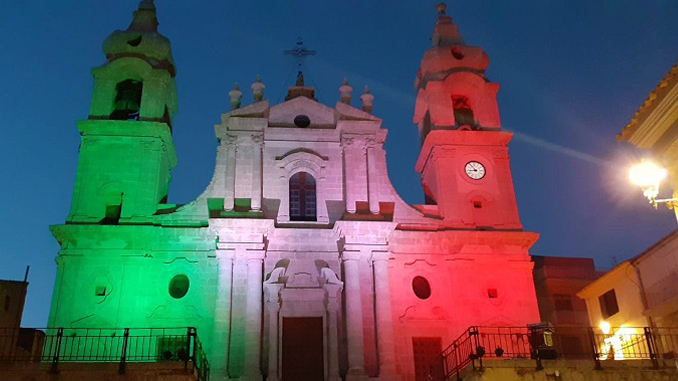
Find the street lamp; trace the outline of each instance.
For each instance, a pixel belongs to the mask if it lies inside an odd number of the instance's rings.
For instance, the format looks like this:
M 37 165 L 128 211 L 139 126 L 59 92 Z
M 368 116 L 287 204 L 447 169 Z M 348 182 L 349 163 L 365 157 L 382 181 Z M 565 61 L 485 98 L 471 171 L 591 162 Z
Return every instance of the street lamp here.
M 644 195 L 656 209 L 659 203 L 665 203 L 669 209 L 673 209 L 678 203 L 678 198 L 662 199 L 656 199 L 659 193 L 659 188 L 661 181 L 667 177 L 667 171 L 664 169 L 649 161 L 644 161 L 630 168 L 629 175 L 631 182 L 641 187 Z

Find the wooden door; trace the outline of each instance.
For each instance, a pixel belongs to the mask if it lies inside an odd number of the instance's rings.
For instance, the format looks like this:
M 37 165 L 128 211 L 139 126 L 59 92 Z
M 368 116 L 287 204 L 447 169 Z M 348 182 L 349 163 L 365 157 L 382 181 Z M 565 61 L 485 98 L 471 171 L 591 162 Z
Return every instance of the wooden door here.
M 421 337 L 419 338 L 413 338 L 413 348 L 415 367 L 415 381 L 443 381 L 442 351 L 441 337 Z
M 323 321 L 321 317 L 305 317 L 301 318 L 283 318 L 282 345 L 282 381 L 324 381 L 324 376 Z

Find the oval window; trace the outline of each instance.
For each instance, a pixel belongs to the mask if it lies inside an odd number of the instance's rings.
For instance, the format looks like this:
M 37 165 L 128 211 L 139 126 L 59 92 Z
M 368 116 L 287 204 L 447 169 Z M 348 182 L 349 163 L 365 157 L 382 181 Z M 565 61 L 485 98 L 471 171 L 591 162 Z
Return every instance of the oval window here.
M 415 294 L 418 298 L 423 300 L 429 298 L 431 294 L 431 290 L 430 285 L 426 278 L 419 276 L 415 276 L 412 281 L 412 287 Z
M 173 277 L 170 282 L 169 287 L 169 292 L 170 296 L 176 299 L 179 299 L 183 297 L 187 294 L 190 284 L 189 279 L 186 275 L 180 274 Z
M 311 122 L 309 117 L 305 115 L 301 114 L 303 115 L 299 115 L 294 118 L 294 123 L 297 127 L 304 128 L 305 128 L 309 126 Z

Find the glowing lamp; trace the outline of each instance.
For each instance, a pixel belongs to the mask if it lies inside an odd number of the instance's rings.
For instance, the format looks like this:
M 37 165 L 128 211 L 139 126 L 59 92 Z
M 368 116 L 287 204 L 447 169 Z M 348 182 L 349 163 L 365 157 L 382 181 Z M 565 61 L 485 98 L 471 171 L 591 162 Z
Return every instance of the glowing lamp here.
M 610 333 L 611 327 L 609 323 L 605 321 L 602 321 L 599 326 L 599 327 L 603 333 L 604 334 L 606 335 Z
M 666 203 L 668 208 L 673 208 L 678 199 L 656 199 L 659 193 L 659 188 L 661 183 L 667 176 L 667 170 L 649 161 L 646 160 L 632 167 L 629 172 L 629 178 L 632 183 L 641 187 L 644 195 L 656 208 L 658 203 Z
M 666 170 L 649 161 L 644 161 L 632 167 L 629 172 L 629 178 L 632 183 L 641 187 L 645 196 L 652 202 L 657 197 L 661 181 L 665 179 L 667 175 Z

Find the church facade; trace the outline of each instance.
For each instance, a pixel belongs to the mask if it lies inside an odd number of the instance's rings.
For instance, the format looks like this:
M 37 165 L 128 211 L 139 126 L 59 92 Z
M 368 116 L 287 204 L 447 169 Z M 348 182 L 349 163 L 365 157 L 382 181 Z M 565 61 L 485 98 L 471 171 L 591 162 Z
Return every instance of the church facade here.
M 188 205 L 167 203 L 168 184 L 177 159 L 172 138 L 172 120 L 177 108 L 174 65 L 169 41 L 158 32 L 154 2 L 143 0 L 129 28 L 115 32 L 104 41 L 105 65 L 93 69 L 94 86 L 88 119 L 78 122 L 81 144 L 71 210 L 64 224 L 50 227 L 61 246 L 49 326 L 75 328 L 138 327 L 196 327 L 209 357 L 212 379 L 275 380 L 421 380 L 437 376 L 441 350 L 472 325 L 522 326 L 539 320 L 528 250 L 539 236 L 522 230 L 513 189 L 507 146 L 512 134 L 502 131 L 496 99 L 498 84 L 489 81 L 484 74 L 489 62 L 483 49 L 466 45 L 441 3 L 430 49 L 425 52 L 415 83 L 417 94 L 413 117 L 421 135 L 421 150 L 415 169 L 420 173 L 427 203 L 420 205 L 405 204 L 389 181 L 383 145 L 388 132 L 371 112 L 371 94 L 362 95 L 363 108 L 351 107 L 351 88 L 345 83 L 341 100 L 332 106 L 319 103 L 301 75 L 283 103 L 274 105 L 262 97 L 263 84 L 255 82 L 255 102 L 240 108 L 240 90 L 231 92 L 233 110 L 222 115 L 214 131 L 219 142 L 213 178 L 203 193 Z

